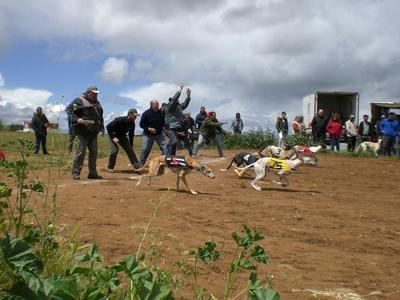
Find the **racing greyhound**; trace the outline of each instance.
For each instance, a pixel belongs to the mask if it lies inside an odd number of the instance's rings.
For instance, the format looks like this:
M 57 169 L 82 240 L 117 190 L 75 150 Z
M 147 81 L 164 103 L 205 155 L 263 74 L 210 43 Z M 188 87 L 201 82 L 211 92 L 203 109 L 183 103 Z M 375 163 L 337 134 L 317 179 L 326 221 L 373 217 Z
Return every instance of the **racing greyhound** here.
M 264 157 L 259 159 L 253 164 L 247 166 L 243 168 L 235 167 L 236 169 L 241 171 L 239 173 L 245 172 L 249 168 L 253 167 L 256 174 L 256 176 L 250 183 L 253 188 L 258 191 L 261 191 L 261 187 L 255 184 L 266 175 L 266 171 L 274 170 L 281 180 L 272 182 L 279 184 L 286 187 L 289 183 L 286 177 L 294 170 L 300 165 L 304 162 L 302 158 L 283 160 L 278 159 L 269 157 Z
M 164 175 L 165 167 L 168 167 L 172 172 L 176 173 L 176 187 L 179 191 L 179 183 L 181 178 L 183 182 L 192 195 L 197 195 L 198 193 L 190 188 L 186 180 L 185 176 L 193 170 L 195 170 L 206 176 L 210 178 L 215 178 L 215 176 L 210 168 L 202 164 L 198 161 L 194 159 L 189 156 L 159 156 L 150 160 L 149 167 L 149 171 L 147 174 L 140 176 L 138 183 L 136 184 L 137 188 L 141 183 L 143 177 L 147 177 L 149 180 L 148 185 L 152 184 L 151 183 L 151 178 L 155 176 L 159 176 Z

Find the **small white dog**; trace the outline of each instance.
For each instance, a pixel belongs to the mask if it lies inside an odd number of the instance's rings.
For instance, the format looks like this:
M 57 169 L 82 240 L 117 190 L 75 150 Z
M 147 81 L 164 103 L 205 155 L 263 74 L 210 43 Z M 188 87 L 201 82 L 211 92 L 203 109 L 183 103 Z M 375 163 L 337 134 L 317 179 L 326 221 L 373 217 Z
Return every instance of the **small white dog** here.
M 356 152 L 361 151 L 365 152 L 366 151 L 369 149 L 374 152 L 377 157 L 378 157 L 378 153 L 382 145 L 382 139 L 378 139 L 378 142 L 371 142 L 367 141 L 363 142 L 357 147 Z
M 289 183 L 286 177 L 294 170 L 300 165 L 304 162 L 302 158 L 298 158 L 290 160 L 280 160 L 275 158 L 269 157 L 264 157 L 259 159 L 254 163 L 242 168 L 234 166 L 238 171 L 239 169 L 238 175 L 240 176 L 250 168 L 254 167 L 254 169 L 256 176 L 250 183 L 253 188 L 258 191 L 261 191 L 261 187 L 255 184 L 266 175 L 266 171 L 274 170 L 281 180 L 272 182 L 279 184 L 286 187 Z

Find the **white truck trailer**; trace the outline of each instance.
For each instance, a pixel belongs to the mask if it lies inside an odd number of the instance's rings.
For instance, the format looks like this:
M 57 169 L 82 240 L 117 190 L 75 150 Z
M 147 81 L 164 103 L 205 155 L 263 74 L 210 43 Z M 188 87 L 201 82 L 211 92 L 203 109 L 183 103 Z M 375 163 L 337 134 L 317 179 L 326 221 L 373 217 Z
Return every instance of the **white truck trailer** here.
M 307 127 L 311 122 L 313 118 L 319 109 L 323 109 L 328 116 L 332 112 L 336 112 L 340 114 L 342 122 L 348 121 L 349 116 L 353 114 L 355 117 L 355 123 L 358 124 L 359 120 L 359 92 L 329 92 L 317 91 L 312 94 L 304 97 L 303 100 L 303 110 L 304 122 Z

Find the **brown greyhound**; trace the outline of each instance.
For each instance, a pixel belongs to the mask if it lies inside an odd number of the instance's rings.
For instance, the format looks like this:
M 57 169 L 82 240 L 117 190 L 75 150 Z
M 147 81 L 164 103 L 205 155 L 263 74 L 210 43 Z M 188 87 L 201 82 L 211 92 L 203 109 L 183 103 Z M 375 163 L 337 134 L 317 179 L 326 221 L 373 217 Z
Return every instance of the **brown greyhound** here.
M 164 175 L 165 167 L 167 167 L 177 175 L 176 184 L 177 191 L 179 189 L 179 184 L 180 178 L 192 195 L 199 194 L 190 188 L 186 180 L 185 176 L 193 170 L 195 170 L 206 176 L 210 178 L 215 178 L 215 176 L 210 168 L 202 164 L 198 161 L 194 159 L 189 156 L 159 156 L 150 160 L 149 167 L 149 172 L 146 174 L 141 176 L 136 186 L 138 187 L 141 183 L 143 177 L 148 177 L 149 181 L 148 185 L 152 184 L 151 183 L 151 177 Z

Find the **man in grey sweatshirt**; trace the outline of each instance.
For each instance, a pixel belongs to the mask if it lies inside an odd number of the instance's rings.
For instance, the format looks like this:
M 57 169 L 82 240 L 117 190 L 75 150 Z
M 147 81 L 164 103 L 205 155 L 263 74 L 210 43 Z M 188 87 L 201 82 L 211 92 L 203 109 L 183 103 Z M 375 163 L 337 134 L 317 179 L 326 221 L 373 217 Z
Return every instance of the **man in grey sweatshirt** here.
M 187 96 L 184 102 L 182 103 L 179 102 L 179 98 L 181 94 L 182 90 L 184 86 L 181 85 L 175 95 L 171 98 L 166 106 L 165 111 L 165 124 L 168 130 L 167 133 L 169 141 L 166 147 L 166 155 L 176 155 L 176 146 L 177 140 L 176 133 L 182 126 L 183 115 L 183 111 L 187 108 L 190 102 L 191 98 L 191 91 L 189 88 L 185 91 Z

